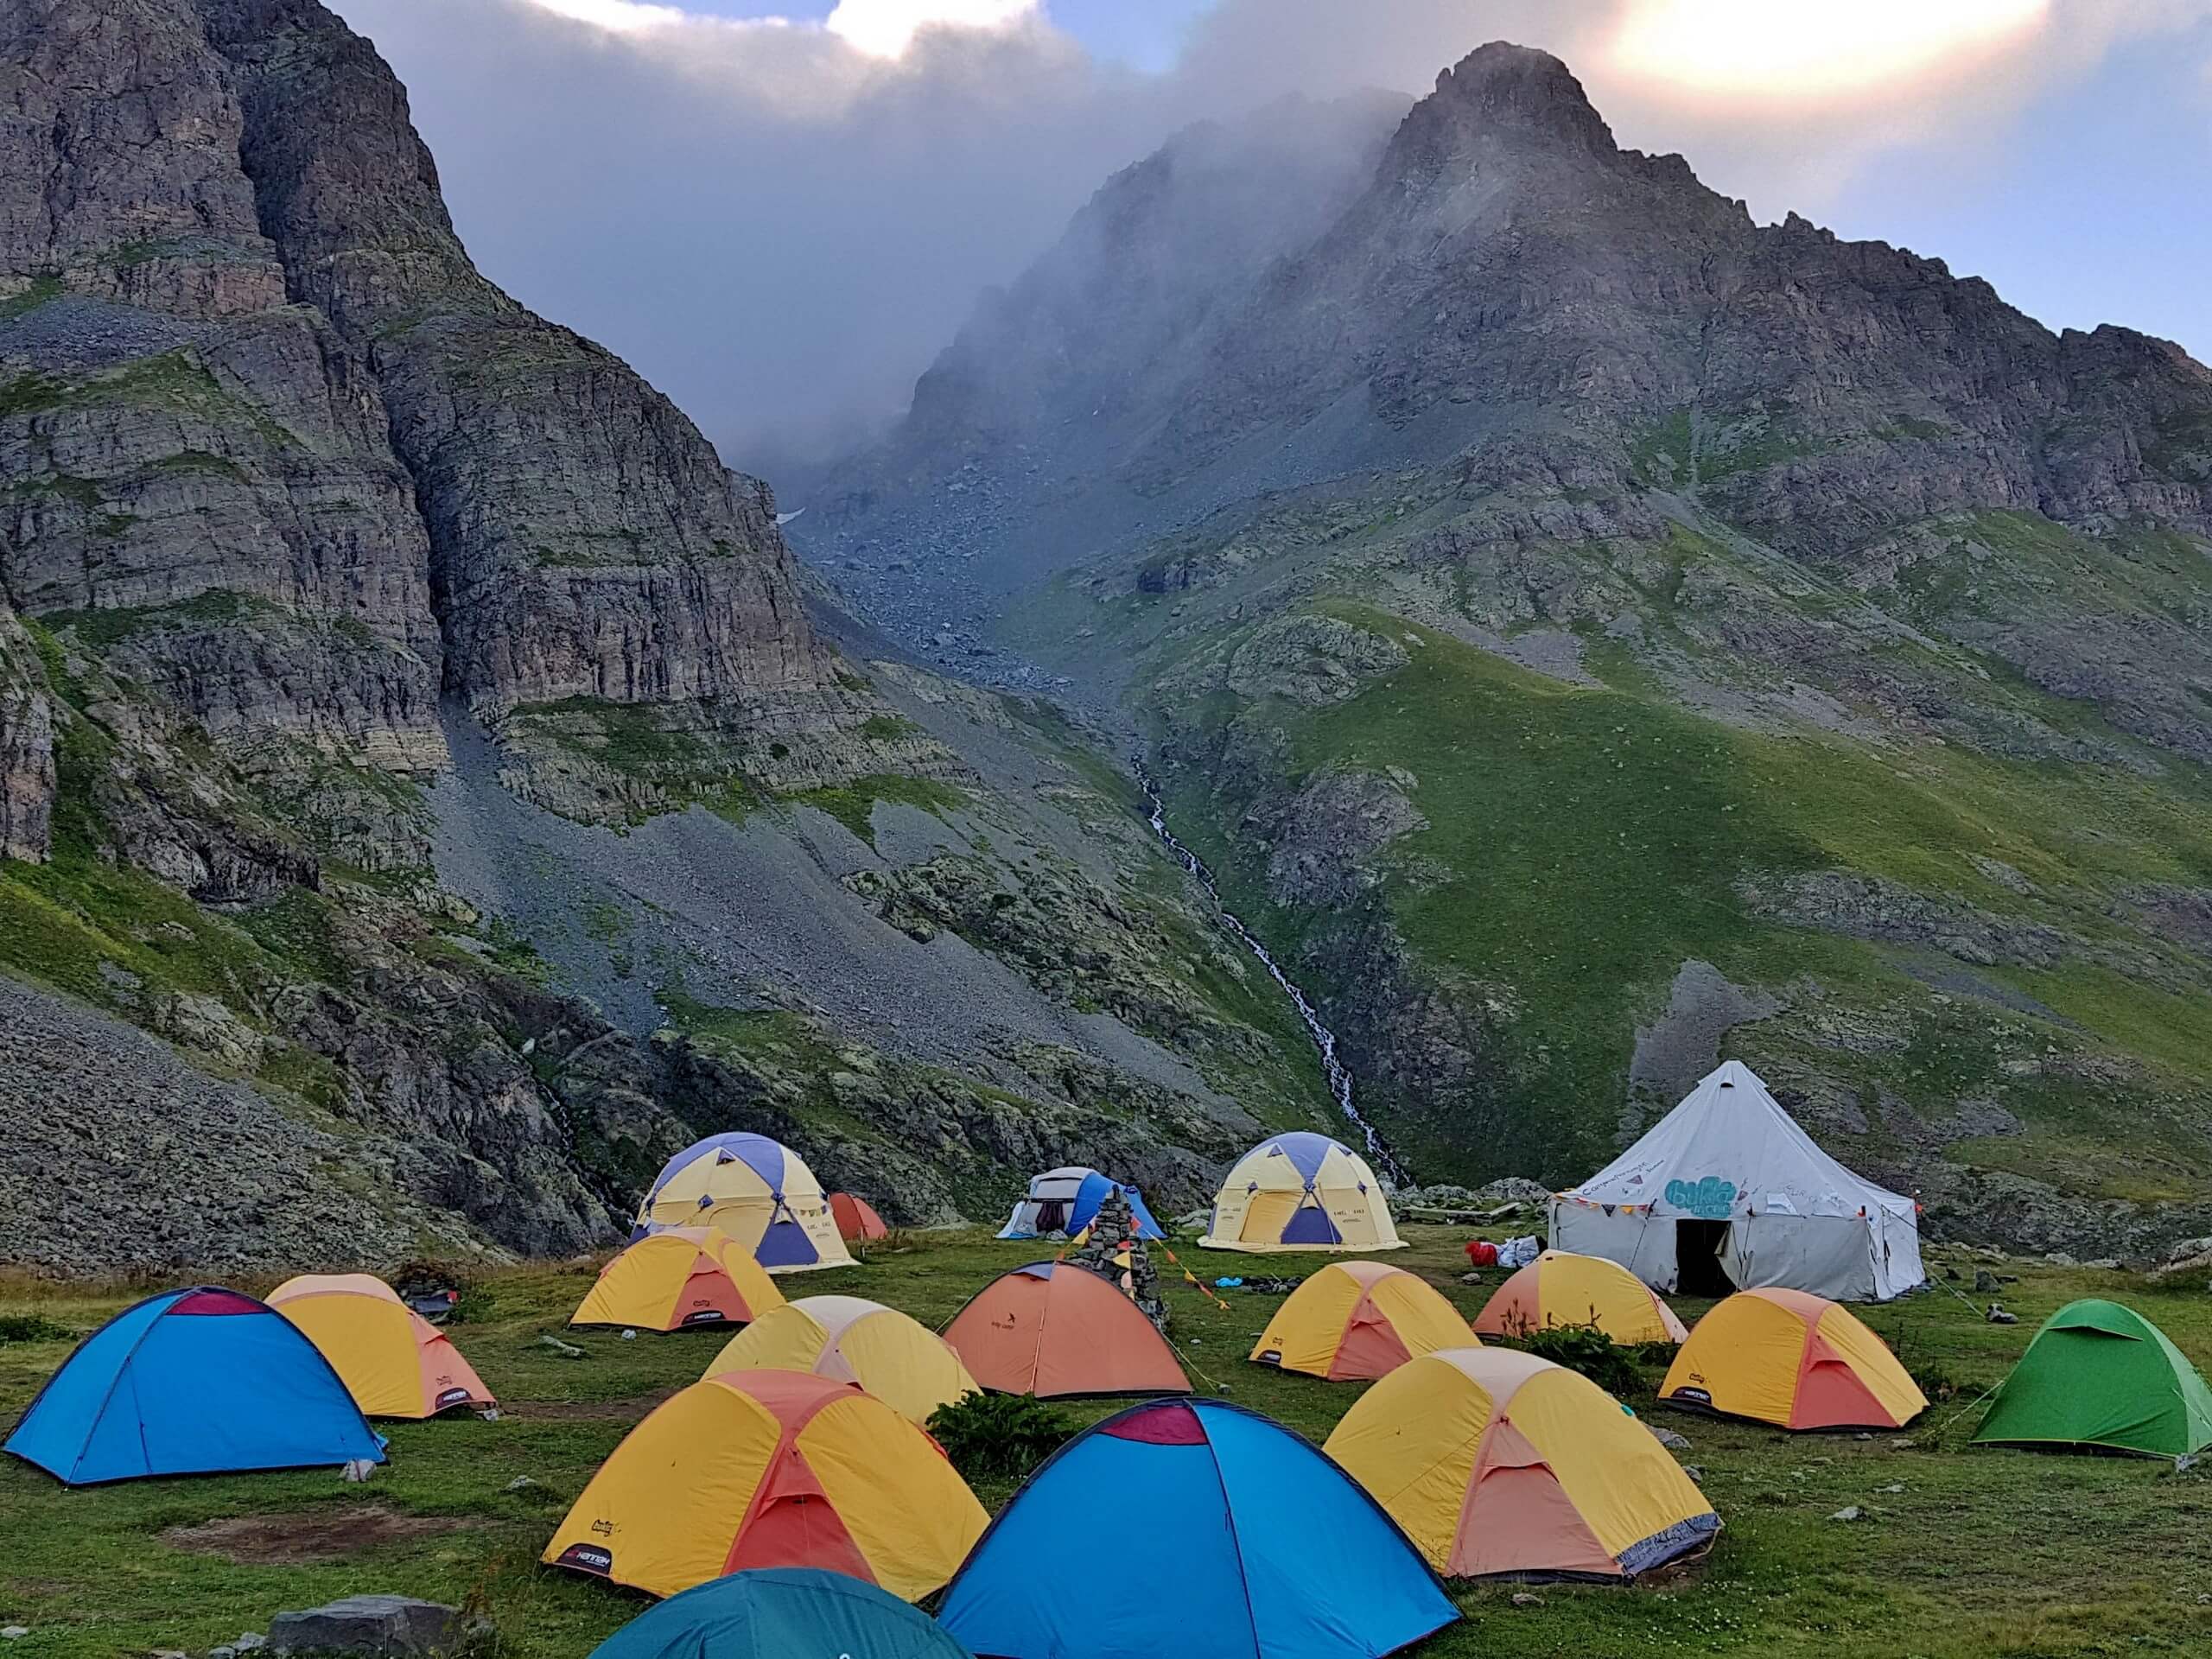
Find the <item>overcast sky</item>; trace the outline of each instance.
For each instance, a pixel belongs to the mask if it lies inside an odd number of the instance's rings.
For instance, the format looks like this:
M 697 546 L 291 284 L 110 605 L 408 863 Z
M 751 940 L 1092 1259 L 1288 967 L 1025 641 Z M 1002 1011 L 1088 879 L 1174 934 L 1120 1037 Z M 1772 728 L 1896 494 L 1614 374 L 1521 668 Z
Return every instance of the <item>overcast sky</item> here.
M 620 351 L 698 419 L 734 465 L 760 467 L 844 442 L 891 416 L 986 283 L 1010 280 L 1103 180 L 1192 119 L 1233 113 L 1294 90 L 1323 96 L 1367 86 L 1425 92 L 1439 69 L 1492 37 L 1548 46 L 1568 59 L 1625 144 L 1684 153 L 1704 180 L 1771 219 L 1794 208 L 1850 236 L 1879 238 L 1943 257 L 2056 327 L 2119 321 L 2170 337 L 2212 359 L 2212 0 L 329 0 L 405 79 L 459 227 L 485 271 L 531 306 Z

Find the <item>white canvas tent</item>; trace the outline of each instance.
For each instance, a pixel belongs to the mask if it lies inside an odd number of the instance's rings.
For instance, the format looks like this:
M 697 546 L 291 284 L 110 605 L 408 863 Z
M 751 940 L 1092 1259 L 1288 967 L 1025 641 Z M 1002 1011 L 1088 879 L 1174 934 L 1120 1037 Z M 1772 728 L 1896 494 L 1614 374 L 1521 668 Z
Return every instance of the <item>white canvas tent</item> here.
M 1849 1171 L 1820 1148 L 1787 1114 L 1753 1071 L 1731 1060 L 1704 1078 L 1688 1097 L 1611 1164 L 1574 1189 L 1554 1195 L 1550 1210 L 1550 1247 L 1617 1261 L 1662 1292 L 1726 1288 L 1702 1283 L 1715 1264 L 1736 1288 L 1783 1286 L 1838 1300 L 1885 1300 L 1923 1282 L 1916 1204 Z

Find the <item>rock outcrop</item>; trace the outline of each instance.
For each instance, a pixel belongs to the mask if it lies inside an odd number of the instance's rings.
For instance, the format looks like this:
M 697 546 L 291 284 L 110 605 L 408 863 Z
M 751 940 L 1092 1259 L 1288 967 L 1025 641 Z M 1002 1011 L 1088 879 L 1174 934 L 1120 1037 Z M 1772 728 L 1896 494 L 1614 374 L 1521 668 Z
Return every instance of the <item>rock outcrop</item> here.
M 0 858 L 43 861 L 50 849 L 52 810 L 55 786 L 53 715 L 46 682 L 28 634 L 4 601 L 0 601 Z

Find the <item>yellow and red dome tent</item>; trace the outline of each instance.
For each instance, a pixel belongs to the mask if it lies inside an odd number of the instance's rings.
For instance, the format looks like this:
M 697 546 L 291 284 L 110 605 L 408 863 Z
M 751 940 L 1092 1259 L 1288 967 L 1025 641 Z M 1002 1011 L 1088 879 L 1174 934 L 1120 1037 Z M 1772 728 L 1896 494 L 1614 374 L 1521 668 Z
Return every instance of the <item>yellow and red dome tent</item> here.
M 1034 1262 L 999 1276 L 971 1299 L 947 1326 L 944 1337 L 982 1388 L 996 1392 L 1054 1397 L 1188 1394 L 1191 1386 L 1170 1345 L 1134 1301 L 1105 1276 L 1072 1262 Z
M 458 1408 L 486 1408 L 497 1404 L 490 1391 L 447 1336 L 415 1313 L 380 1279 L 366 1274 L 296 1276 L 272 1291 L 266 1304 L 306 1335 L 336 1371 L 364 1416 L 419 1420 Z
M 726 1233 L 705 1229 L 670 1229 L 631 1243 L 608 1263 L 569 1321 L 572 1325 L 613 1325 L 666 1331 L 694 1326 L 746 1324 L 784 1303 L 785 1298 L 743 1246 Z
M 1278 1308 L 1249 1356 L 1253 1362 L 1338 1381 L 1380 1377 L 1416 1356 L 1476 1344 L 1467 1323 L 1441 1293 L 1404 1268 L 1369 1262 L 1332 1262 L 1306 1279 Z
M 708 1367 L 707 1375 L 739 1370 L 772 1370 L 804 1372 L 857 1384 L 918 1424 L 925 1424 L 935 1409 L 980 1389 L 946 1340 L 901 1312 L 864 1299 L 832 1295 L 804 1298 L 770 1310 L 728 1343 Z
M 1594 1327 L 1617 1344 L 1683 1343 L 1688 1332 L 1664 1301 L 1627 1268 L 1609 1259 L 1549 1249 L 1511 1275 L 1491 1297 L 1472 1325 L 1478 1335 L 1516 1338 L 1544 1329 L 1573 1326 Z
M 760 1134 L 728 1133 L 710 1136 L 683 1150 L 665 1164 L 639 1207 L 633 1238 L 668 1227 L 712 1227 L 737 1238 L 772 1274 L 853 1265 L 825 1192 L 806 1162 L 787 1147 Z
M 1769 1423 L 1792 1430 L 1900 1428 L 1929 1406 L 1923 1394 L 1881 1339 L 1847 1309 L 1808 1293 L 1769 1287 L 1737 1293 L 1716 1305 L 1698 1324 L 1674 1361 L 1659 1393 L 1663 1402 Z
M 1382 1504 L 1438 1573 L 1452 1577 L 1633 1577 L 1705 1546 L 1720 1528 L 1711 1504 L 1645 1427 L 1594 1382 L 1549 1361 L 1511 1350 L 1469 1347 L 1417 1357 L 1376 1382 L 1345 1414 L 1323 1448 Z
M 723 1574 L 762 1567 L 822 1567 L 876 1585 L 911 1603 L 946 1584 L 987 1526 L 986 1513 L 929 1435 L 855 1384 L 791 1371 L 725 1372 L 690 1386 L 658 1408 L 621 1442 L 585 1488 L 543 1554 L 542 1560 L 667 1597 Z
M 829 1201 L 833 1218 L 842 1238 L 849 1242 L 877 1240 L 887 1236 L 888 1229 L 878 1212 L 868 1201 L 845 1192 L 830 1194 Z
M 1233 1166 L 1217 1192 L 1202 1247 L 1256 1253 L 1294 1251 L 1376 1251 L 1402 1248 L 1380 1184 L 1363 1159 L 1331 1137 L 1308 1131 L 1272 1135 Z

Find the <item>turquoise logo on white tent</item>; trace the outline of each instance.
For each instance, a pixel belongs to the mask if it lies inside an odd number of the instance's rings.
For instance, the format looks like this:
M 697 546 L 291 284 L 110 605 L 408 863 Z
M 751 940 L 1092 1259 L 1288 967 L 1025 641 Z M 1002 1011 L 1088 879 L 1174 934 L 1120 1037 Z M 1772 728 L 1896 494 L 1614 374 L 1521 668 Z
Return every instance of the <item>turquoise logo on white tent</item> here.
M 1668 1204 L 1698 1218 L 1719 1220 L 1730 1217 L 1738 1190 L 1734 1184 L 1714 1176 L 1706 1176 L 1696 1181 L 1670 1180 L 1664 1190 Z

